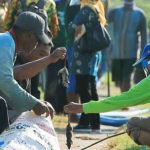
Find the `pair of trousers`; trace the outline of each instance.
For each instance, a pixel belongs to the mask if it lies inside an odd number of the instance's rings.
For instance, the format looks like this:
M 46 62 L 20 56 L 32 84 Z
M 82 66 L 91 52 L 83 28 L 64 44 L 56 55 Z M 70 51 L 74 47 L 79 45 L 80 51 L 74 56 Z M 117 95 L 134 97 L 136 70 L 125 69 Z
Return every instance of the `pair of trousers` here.
M 89 75 L 78 75 L 74 76 L 76 77 L 76 91 L 79 95 L 80 97 L 81 103 L 85 103 L 90 101 L 91 100 L 96 100 L 94 101 L 98 100 L 98 96 L 96 87 L 95 76 Z M 82 112 L 81 117 L 79 121 L 79 125 L 87 126 L 90 125 L 92 129 L 100 129 L 100 117 L 99 113 L 95 113 L 87 114 L 83 113 Z

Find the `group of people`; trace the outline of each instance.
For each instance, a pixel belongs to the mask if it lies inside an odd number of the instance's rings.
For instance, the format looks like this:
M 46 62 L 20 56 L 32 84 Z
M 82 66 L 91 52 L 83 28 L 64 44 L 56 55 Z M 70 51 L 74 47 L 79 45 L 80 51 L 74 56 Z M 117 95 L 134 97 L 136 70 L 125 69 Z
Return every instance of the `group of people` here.
M 76 117 L 75 113 L 82 113 L 77 126 L 73 127 L 73 131 L 86 132 L 100 132 L 100 113 L 110 111 L 140 104 L 144 104 L 149 102 L 148 84 L 149 66 L 150 46 L 147 42 L 147 33 L 146 18 L 143 10 L 139 9 L 135 4 L 135 0 L 123 0 L 123 6 L 110 10 L 107 15 L 104 9 L 103 3 L 99 0 L 82 0 L 73 5 L 74 1 L 61 1 L 56 3 L 52 0 L 43 0 L 43 8 L 39 9 L 33 5 L 38 2 L 35 0 L 32 1 L 34 11 L 23 10 L 23 5 L 21 0 L 14 0 L 9 2 L 4 21 L 4 28 L 6 32 L 0 34 L 0 95 L 2 96 L 0 99 L 0 133 L 13 122 L 19 114 L 25 111 L 33 110 L 37 116 L 46 113 L 46 116 L 50 115 L 53 117 L 55 110 L 59 112 L 63 110 L 67 113 L 71 113 L 72 118 Z M 96 83 L 101 59 L 101 51 L 88 54 L 83 54 L 79 48 L 79 40 L 74 41 L 74 38 L 82 31 L 82 24 L 84 24 L 87 32 L 91 32 L 97 19 L 105 26 L 112 23 L 114 32 L 111 45 L 112 75 L 112 79 L 119 87 L 121 91 L 121 95 L 113 96 L 99 101 Z M 140 118 L 136 117 L 131 119 L 127 124 L 127 133 L 137 144 L 150 145 L 149 139 L 150 135 L 148 126 L 149 124 L 149 118 Z M 137 85 L 131 88 L 131 75 L 134 69 L 133 65 L 137 59 L 138 55 L 139 43 L 141 46 L 141 59 L 135 65 L 141 63 L 140 70 L 142 66 L 147 77 Z M 39 72 L 47 66 L 46 78 L 47 80 L 44 101 L 41 101 L 38 92 Z M 69 79 L 70 82 L 67 88 L 63 87 L 61 83 L 61 78 L 57 76 L 58 70 L 64 67 L 66 56 L 68 61 Z M 26 0 L 26 5 L 31 4 L 31 1 Z M 6 0 L 1 0 L 2 4 L 6 4 Z M 61 103 L 61 109 L 57 106 Z M 66 35 L 63 33 L 66 29 Z M 36 92 L 32 91 L 36 88 Z M 79 103 L 79 98 L 81 103 Z
M 31 89 L 30 84 L 30 78 L 36 75 L 42 69 L 51 63 L 54 63 L 60 59 L 64 59 L 66 56 L 66 51 L 65 47 L 59 47 L 49 56 L 52 45 L 53 47 L 52 39 L 52 35 L 48 27 L 46 17 L 47 13 L 43 10 L 38 10 L 38 14 L 31 11 L 25 11 L 21 13 L 18 13 L 18 16 L 14 23 L 7 32 L 1 33 L 0 37 L 1 37 L 1 68 L 0 86 L 1 96 L 2 96 L 0 100 L 2 109 L 0 114 L 1 118 L 0 117 L 1 122 L 0 129 L 1 132 L 13 122 L 19 114 L 25 111 L 34 110 L 35 114 L 40 115 L 46 113 L 46 116 L 51 115 L 52 118 L 55 112 L 50 103 L 46 102 L 47 101 L 42 101 L 35 97 L 30 94 Z M 7 114 L 7 110 L 6 101 L 10 108 Z M 11 0 L 10 6 L 16 2 Z M 12 14 L 10 13 L 6 18 Z M 8 25 L 10 23 L 5 23 Z

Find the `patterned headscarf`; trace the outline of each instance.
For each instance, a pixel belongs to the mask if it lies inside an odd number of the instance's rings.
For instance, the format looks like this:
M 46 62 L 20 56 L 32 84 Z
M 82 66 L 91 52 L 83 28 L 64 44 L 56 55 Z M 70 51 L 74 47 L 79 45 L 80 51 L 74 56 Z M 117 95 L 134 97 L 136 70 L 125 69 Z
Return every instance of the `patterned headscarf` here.
M 82 0 L 81 3 L 81 8 L 85 6 L 88 6 L 97 14 L 100 21 L 103 25 L 106 25 L 106 21 L 104 8 L 103 3 L 99 0 Z M 98 10 L 99 13 L 97 13 Z

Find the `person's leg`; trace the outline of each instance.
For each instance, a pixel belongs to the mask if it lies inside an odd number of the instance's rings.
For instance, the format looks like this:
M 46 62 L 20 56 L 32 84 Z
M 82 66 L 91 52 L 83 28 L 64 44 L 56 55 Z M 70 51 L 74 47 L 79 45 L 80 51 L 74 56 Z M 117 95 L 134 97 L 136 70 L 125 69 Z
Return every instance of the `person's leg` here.
M 150 133 L 145 131 L 141 131 L 140 134 L 138 141 L 143 145 L 145 145 L 150 146 Z
M 8 126 L 9 128 L 9 121 L 8 112 L 7 105 L 5 101 L 1 96 L 0 98 L 0 133 L 2 133 Z
M 150 117 L 144 118 L 136 117 L 134 117 L 130 119 L 127 124 L 127 129 L 126 131 L 133 141 L 139 145 L 145 145 L 150 146 L 150 139 L 149 141 L 150 137 Z
M 111 69 L 112 75 L 112 81 L 116 83 L 114 84 L 118 85 L 116 86 L 120 88 L 120 92 L 121 92 L 122 82 L 122 72 L 123 70 L 122 63 L 121 59 L 112 59 L 112 66 L 111 67 L 112 71 Z
M 77 94 L 78 92 L 81 100 L 81 103 L 85 103 L 90 101 L 91 100 L 98 100 L 98 97 L 96 88 L 95 77 L 90 75 L 76 75 L 76 88 Z M 89 127 L 94 131 L 99 131 L 100 127 L 100 120 L 99 113 L 94 114 L 96 113 L 88 114 L 82 113 L 80 118 L 78 126 L 77 127 L 79 128 L 75 128 L 74 132 L 75 131 L 85 132 L 84 131 L 90 132 Z M 81 126 L 81 130 L 79 129 Z M 93 88 L 92 90 L 90 89 Z
M 99 132 L 100 130 L 100 114 L 98 113 L 92 113 L 91 116 L 91 123 L 92 131 L 94 131 Z M 92 100 L 98 101 L 97 100 L 99 99 L 98 96 L 96 85 L 96 79 L 95 78 L 97 77 L 93 76 L 90 76 L 91 86 L 91 90 Z
M 121 92 L 124 92 L 129 90 L 131 86 L 131 81 L 129 80 L 124 79 L 122 82 L 121 87 Z
M 91 90 L 89 76 L 87 75 L 76 75 L 76 90 L 80 97 L 81 103 L 85 103 L 89 101 L 92 97 L 91 96 Z M 83 113 L 82 112 L 81 117 L 79 121 L 79 125 L 83 125 L 86 126 L 90 125 L 90 114 L 87 114 Z
M 66 92 L 67 99 L 68 103 L 73 102 L 78 103 L 79 101 L 79 96 L 76 92 L 75 90 L 76 86 L 76 80 L 74 75 L 70 74 L 69 75 L 69 79 L 70 83 L 68 85 Z M 76 114 L 70 114 L 70 121 L 73 122 L 78 123 L 78 119 L 79 120 Z
M 77 75 L 75 76 L 76 78 L 76 91 L 79 95 L 80 97 L 81 103 L 85 103 L 91 100 L 92 96 L 91 95 L 91 87 L 90 76 L 88 75 Z M 82 113 L 80 118 L 79 121 L 78 125 L 73 128 L 74 131 L 81 132 L 91 132 L 91 114 L 88 114 Z
M 112 59 L 112 81 L 115 81 L 115 84 L 118 85 L 116 86 L 120 88 L 120 92 L 124 92 L 123 91 L 128 89 L 130 87 L 130 83 L 129 79 L 126 78 L 125 80 L 124 75 L 124 70 L 128 70 L 123 68 L 128 65 L 125 65 L 125 64 L 123 59 Z M 124 108 L 121 110 L 128 110 L 128 108 Z
M 76 82 L 75 75 L 70 74 L 70 64 L 72 61 L 72 47 L 68 47 L 66 48 L 67 50 L 67 59 L 68 69 L 69 75 L 68 79 L 69 77 L 69 82 L 70 82 L 67 87 L 66 91 L 67 101 L 68 103 L 73 102 L 78 103 L 79 101 L 79 96 L 76 92 L 75 90 L 76 86 Z M 73 122 L 78 123 L 78 119 L 79 120 L 76 114 L 70 114 L 70 121 Z
M 132 65 L 133 65 L 133 64 L 136 60 L 136 58 L 132 58 L 134 59 L 128 59 L 122 60 L 122 65 L 123 69 L 122 80 L 121 92 L 123 92 L 128 91 L 131 87 L 131 76 L 133 72 L 134 68 Z

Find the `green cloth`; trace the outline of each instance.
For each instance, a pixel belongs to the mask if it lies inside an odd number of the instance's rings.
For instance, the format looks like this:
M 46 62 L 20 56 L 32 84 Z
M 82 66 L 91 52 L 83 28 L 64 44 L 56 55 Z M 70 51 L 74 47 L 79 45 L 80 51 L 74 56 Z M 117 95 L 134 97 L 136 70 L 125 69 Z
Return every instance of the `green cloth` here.
M 103 100 L 96 101 L 92 101 L 92 99 L 90 102 L 86 103 L 83 104 L 83 109 L 84 113 L 98 113 L 111 111 L 127 107 L 132 106 L 149 103 L 150 101 L 150 76 L 146 77 L 148 78 L 143 79 L 143 80 L 128 91 L 126 92 L 124 92 L 118 95 L 103 99 Z

